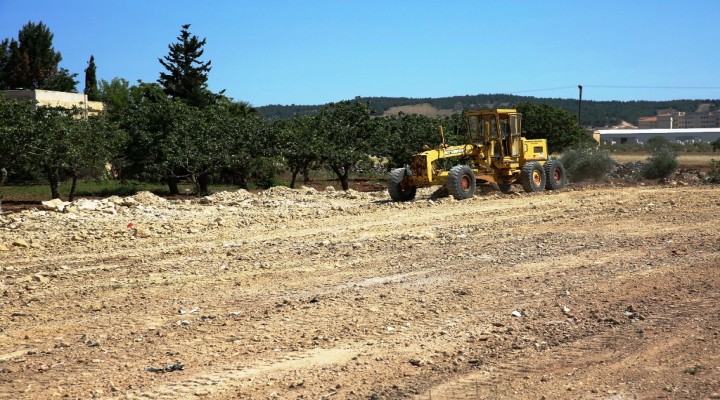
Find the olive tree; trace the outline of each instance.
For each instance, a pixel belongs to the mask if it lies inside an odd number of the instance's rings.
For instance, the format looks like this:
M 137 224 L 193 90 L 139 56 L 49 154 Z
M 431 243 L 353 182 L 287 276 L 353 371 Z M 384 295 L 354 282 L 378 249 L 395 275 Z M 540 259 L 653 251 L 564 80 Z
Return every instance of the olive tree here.
M 24 135 L 29 131 L 32 125 L 32 105 L 28 102 L 21 102 L 13 100 L 6 100 L 0 96 L 0 168 L 16 168 L 20 157 L 24 151 L 23 146 L 25 142 L 23 139 Z
M 251 179 L 260 186 L 266 188 L 273 185 L 276 171 L 276 164 L 279 164 L 278 136 L 276 130 L 258 113 L 237 113 L 230 111 L 224 124 L 230 139 L 230 145 L 227 150 L 229 151 L 227 170 L 234 176 L 234 182 L 246 190 Z
M 316 123 L 316 132 L 323 138 L 320 154 L 320 161 L 331 169 L 337 176 L 344 191 L 349 189 L 349 174 L 352 168 L 360 161 L 364 160 L 368 156 L 371 135 L 370 116 L 372 112 L 368 103 L 362 102 L 357 99 L 353 101 L 343 101 L 336 103 L 328 103 L 320 110 Z
M 290 187 L 294 189 L 297 177 L 301 172 L 307 182 L 309 171 L 314 164 L 318 163 L 321 157 L 323 145 L 323 138 L 317 129 L 317 116 L 313 115 L 296 115 L 292 120 L 279 120 L 274 124 L 278 133 L 280 145 L 281 154 L 290 171 L 291 175 Z
M 59 185 L 70 176 L 72 180 L 69 196 L 70 200 L 74 198 L 77 180 L 82 170 L 102 165 L 110 159 L 120 140 L 120 134 L 112 125 L 97 117 L 82 118 L 78 109 L 69 110 L 55 107 L 38 106 L 29 108 L 30 123 L 17 133 L 22 141 L 22 154 L 18 157 L 20 162 L 26 169 L 38 171 L 44 175 L 49 183 L 51 198 L 60 198 Z

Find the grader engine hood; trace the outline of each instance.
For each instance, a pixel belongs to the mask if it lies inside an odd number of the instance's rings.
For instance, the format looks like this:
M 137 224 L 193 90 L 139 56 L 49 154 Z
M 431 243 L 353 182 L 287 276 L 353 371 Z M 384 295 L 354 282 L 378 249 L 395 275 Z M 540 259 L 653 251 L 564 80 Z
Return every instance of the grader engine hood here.
M 434 162 L 440 159 L 459 157 L 470 153 L 474 150 L 472 145 L 462 145 L 458 146 L 452 146 L 430 150 L 419 153 L 412 157 L 410 168 L 412 172 L 412 180 L 418 185 L 425 185 L 429 184 L 435 180 L 437 176 L 437 171 Z

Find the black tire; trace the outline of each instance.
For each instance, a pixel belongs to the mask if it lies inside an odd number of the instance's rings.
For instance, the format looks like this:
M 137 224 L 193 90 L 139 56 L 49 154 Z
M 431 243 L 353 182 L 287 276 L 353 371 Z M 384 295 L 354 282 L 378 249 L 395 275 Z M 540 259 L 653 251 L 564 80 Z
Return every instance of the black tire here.
M 455 199 L 460 200 L 471 198 L 475 195 L 477 185 L 475 176 L 471 168 L 466 165 L 457 165 L 450 169 L 447 180 L 446 185 L 449 194 L 453 196 Z
M 389 172 L 388 179 L 388 191 L 390 196 L 393 201 L 409 201 L 414 199 L 416 195 L 416 186 L 409 184 L 409 180 L 405 180 L 405 168 L 396 168 Z
M 503 182 L 499 182 L 497 183 L 499 190 L 503 193 L 511 193 L 512 191 L 512 184 Z
M 549 190 L 557 190 L 563 188 L 567 182 L 567 178 L 565 168 L 559 160 L 550 160 L 545 163 L 544 168 L 545 173 L 546 177 L 546 184 L 545 188 Z
M 521 172 L 520 181 L 525 192 L 539 192 L 543 190 L 546 184 L 546 176 L 542 165 L 537 162 L 529 162 L 524 165 Z

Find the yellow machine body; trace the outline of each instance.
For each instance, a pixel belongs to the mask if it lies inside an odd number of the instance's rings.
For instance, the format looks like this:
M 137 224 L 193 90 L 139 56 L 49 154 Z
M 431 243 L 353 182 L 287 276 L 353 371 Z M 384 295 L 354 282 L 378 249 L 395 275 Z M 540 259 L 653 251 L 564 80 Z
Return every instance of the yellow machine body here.
M 441 145 L 437 148 L 419 153 L 413 156 L 410 166 L 411 173 L 409 177 L 413 186 L 422 187 L 437 185 L 444 185 L 447 179 L 449 170 L 441 168 L 438 160 L 461 157 L 471 166 L 477 180 L 489 183 L 493 182 L 511 184 L 518 180 L 522 168 L 527 162 L 536 161 L 543 165 L 548 156 L 547 143 L 545 139 L 528 139 L 521 136 L 522 115 L 514 109 L 487 109 L 467 111 L 465 113 L 468 131 L 467 144 L 456 146 Z

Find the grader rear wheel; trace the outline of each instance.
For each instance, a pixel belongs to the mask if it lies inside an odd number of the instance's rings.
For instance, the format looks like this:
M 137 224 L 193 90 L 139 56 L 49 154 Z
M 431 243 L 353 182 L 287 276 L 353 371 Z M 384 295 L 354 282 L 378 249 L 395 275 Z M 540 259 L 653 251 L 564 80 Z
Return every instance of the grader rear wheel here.
M 537 162 L 530 162 L 523 166 L 520 179 L 522 185 L 525 192 L 538 192 L 542 191 L 546 184 L 546 176 L 542 165 Z
M 563 188 L 567 182 L 567 178 L 565 169 L 562 163 L 558 160 L 550 160 L 545 163 L 544 168 L 546 176 L 546 189 L 551 190 L 555 190 Z

